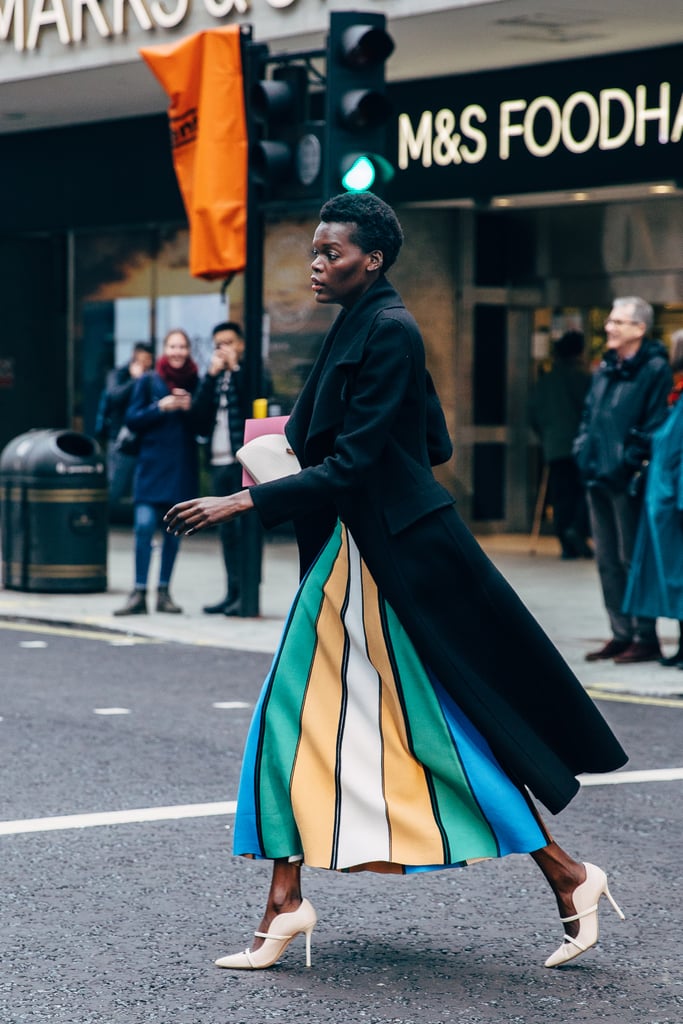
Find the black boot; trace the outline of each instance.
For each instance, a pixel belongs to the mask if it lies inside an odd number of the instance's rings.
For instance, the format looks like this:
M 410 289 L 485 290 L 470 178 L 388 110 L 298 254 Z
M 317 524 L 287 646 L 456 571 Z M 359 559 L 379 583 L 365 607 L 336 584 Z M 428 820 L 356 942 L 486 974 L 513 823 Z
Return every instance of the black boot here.
M 574 557 L 580 557 L 586 559 L 590 559 L 594 558 L 594 551 L 587 541 L 575 527 L 570 527 L 564 532 L 563 539 L 563 545 L 567 544 L 571 550 L 575 553 Z
M 239 615 L 241 608 L 241 599 L 238 592 L 233 591 L 229 594 L 223 609 L 223 614 L 230 617 Z
M 205 614 L 223 614 L 230 601 L 231 600 L 227 597 L 216 604 L 202 607 Z
M 121 616 L 143 614 L 147 614 L 146 590 L 142 589 L 135 589 L 129 596 L 126 603 L 122 608 L 118 609 L 113 612 L 113 616 Z
M 157 612 L 177 614 L 182 613 L 182 608 L 174 603 L 170 596 L 168 586 L 163 586 L 159 585 L 157 593 L 157 601 L 156 608 Z

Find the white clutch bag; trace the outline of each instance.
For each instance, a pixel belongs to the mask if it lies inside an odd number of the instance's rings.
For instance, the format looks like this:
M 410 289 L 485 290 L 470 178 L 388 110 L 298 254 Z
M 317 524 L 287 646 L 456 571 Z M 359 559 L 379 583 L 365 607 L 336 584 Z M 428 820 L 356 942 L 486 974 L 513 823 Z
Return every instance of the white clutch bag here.
M 284 434 L 275 433 L 255 436 L 235 453 L 237 459 L 257 485 L 262 484 L 294 474 L 300 471 L 301 467 Z

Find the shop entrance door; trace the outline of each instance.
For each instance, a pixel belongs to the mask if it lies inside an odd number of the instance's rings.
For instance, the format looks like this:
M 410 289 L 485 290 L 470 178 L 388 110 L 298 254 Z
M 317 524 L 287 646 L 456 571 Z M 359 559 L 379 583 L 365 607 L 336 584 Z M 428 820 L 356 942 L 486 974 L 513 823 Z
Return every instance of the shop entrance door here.
M 64 240 L 61 236 L 41 237 L 0 237 L 0 302 L 3 312 L 2 338 L 0 342 L 0 450 L 14 437 L 30 429 L 66 426 L 68 399 L 68 361 L 66 341 L 66 319 L 64 313 Z

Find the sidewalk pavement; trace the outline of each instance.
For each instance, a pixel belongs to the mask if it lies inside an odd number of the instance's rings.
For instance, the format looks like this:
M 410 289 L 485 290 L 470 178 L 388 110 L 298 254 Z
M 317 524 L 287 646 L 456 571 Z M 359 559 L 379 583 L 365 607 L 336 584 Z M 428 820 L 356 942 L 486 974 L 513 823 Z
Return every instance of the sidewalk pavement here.
M 298 564 L 295 544 L 289 540 L 265 538 L 259 618 L 229 617 L 203 614 L 202 606 L 216 602 L 224 595 L 225 580 L 218 537 L 212 534 L 183 538 L 171 588 L 173 598 L 184 610 L 181 616 L 155 613 L 124 618 L 112 616 L 132 587 L 133 565 L 133 536 L 130 527 L 111 527 L 108 546 L 108 591 L 100 593 L 46 594 L 0 589 L 0 619 L 78 625 L 146 638 L 252 651 L 274 653 L 298 580 Z M 600 646 L 610 635 L 594 562 L 587 560 L 561 561 L 554 537 L 540 537 L 535 554 L 530 553 L 529 538 L 523 535 L 478 537 L 482 546 L 537 618 L 588 690 L 643 696 L 683 698 L 683 671 L 654 663 L 620 666 L 607 662 L 586 663 L 585 652 Z M 667 654 L 678 641 L 677 622 L 659 620 L 659 636 Z M 150 575 L 152 581 L 156 579 L 158 554 L 155 550 Z M 154 607 L 154 591 L 152 587 L 150 606 Z

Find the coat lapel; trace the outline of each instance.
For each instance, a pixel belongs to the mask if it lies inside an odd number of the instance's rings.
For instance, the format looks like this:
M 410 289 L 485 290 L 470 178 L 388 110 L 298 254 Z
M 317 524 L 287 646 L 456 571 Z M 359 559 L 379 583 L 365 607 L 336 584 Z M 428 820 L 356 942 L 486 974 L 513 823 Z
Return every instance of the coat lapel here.
M 345 409 L 345 386 L 351 369 L 362 361 L 366 341 L 372 324 L 378 313 L 392 307 L 404 307 L 400 297 L 386 279 L 379 279 L 349 312 L 342 311 L 327 335 L 317 359 L 292 412 L 288 426 L 287 435 L 296 453 L 306 464 L 305 449 L 315 438 L 342 425 Z

